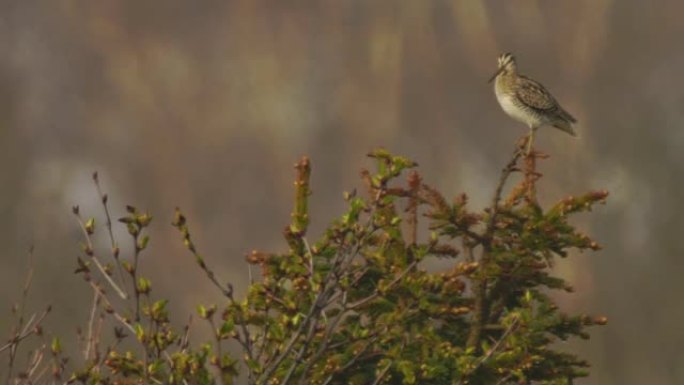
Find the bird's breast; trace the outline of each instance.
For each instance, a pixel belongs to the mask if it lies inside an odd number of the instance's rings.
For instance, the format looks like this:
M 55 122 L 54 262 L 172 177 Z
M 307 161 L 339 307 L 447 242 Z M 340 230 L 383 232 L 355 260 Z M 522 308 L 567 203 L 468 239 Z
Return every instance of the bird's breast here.
M 524 107 L 521 102 L 517 99 L 515 95 L 504 92 L 497 87 L 496 87 L 495 91 L 497 99 L 504 112 L 512 118 L 531 127 L 535 127 L 539 126 L 543 123 L 538 115 L 529 109 Z

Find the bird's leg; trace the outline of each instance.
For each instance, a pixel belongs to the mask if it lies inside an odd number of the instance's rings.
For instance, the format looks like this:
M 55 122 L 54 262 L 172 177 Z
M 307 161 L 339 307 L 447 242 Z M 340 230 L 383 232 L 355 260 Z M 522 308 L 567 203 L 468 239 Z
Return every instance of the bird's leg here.
M 534 138 L 537 127 L 530 127 L 530 131 L 528 135 L 526 156 L 527 155 L 530 156 L 533 146 Z

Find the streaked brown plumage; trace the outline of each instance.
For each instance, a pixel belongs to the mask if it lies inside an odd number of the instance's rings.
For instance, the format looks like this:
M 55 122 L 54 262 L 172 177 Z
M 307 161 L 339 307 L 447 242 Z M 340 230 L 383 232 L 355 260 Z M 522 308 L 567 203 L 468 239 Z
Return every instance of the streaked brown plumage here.
M 530 138 L 528 142 L 528 153 L 531 148 L 536 130 L 543 125 L 551 125 L 571 135 L 576 136 L 573 125 L 577 121 L 571 114 L 564 110 L 550 93 L 539 83 L 518 73 L 515 59 L 512 54 L 506 53 L 499 56 L 498 61 L 499 69 L 490 80 L 495 80 L 495 93 L 498 101 L 504 111 L 513 118 L 527 125 L 530 129 Z

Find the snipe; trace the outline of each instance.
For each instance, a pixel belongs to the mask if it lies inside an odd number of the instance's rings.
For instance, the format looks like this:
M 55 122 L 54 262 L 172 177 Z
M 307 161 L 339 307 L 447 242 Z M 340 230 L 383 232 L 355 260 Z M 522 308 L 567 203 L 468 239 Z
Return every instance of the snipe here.
M 502 108 L 510 117 L 527 125 L 530 130 L 527 146 L 527 153 L 529 154 L 533 145 L 535 132 L 541 126 L 550 125 L 576 137 L 573 125 L 577 121 L 571 114 L 564 110 L 543 85 L 518 73 L 515 58 L 511 53 L 504 53 L 498 57 L 498 70 L 489 81 L 495 80 L 495 93 L 498 101 Z

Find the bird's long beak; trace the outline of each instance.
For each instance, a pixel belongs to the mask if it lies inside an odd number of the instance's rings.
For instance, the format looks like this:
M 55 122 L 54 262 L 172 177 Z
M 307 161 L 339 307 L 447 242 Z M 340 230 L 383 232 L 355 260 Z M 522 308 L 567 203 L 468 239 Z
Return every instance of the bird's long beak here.
M 503 71 L 504 67 L 500 67 L 494 74 L 488 81 L 489 83 L 491 82 Z

